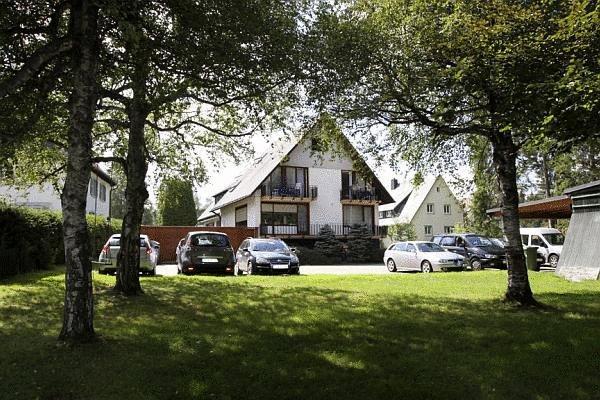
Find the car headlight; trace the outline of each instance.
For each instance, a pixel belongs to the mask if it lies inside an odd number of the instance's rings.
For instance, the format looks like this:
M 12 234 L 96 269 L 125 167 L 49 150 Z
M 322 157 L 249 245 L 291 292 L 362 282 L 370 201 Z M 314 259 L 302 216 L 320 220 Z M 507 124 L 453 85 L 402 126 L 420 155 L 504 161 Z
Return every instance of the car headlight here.
M 261 257 L 257 257 L 256 259 L 255 257 L 255 262 L 259 264 L 269 264 L 270 262 L 266 259 Z
M 299 260 L 297 256 L 293 256 L 291 259 L 291 262 L 294 263 L 299 263 Z
M 497 256 L 493 254 L 484 254 L 484 256 L 483 254 L 484 258 L 496 258 Z

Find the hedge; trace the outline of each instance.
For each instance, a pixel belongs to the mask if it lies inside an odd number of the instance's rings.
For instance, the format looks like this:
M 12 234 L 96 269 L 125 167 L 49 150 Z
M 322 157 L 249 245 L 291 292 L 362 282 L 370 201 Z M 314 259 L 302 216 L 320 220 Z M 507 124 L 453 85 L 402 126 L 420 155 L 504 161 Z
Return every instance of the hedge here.
M 64 245 L 63 240 L 62 217 L 60 212 L 10 206 L 0 202 L 0 277 L 38 270 L 48 269 L 52 264 L 64 264 Z M 90 243 L 93 257 L 97 258 L 103 245 L 111 234 L 120 232 L 122 220 L 114 220 L 109 224 L 102 218 L 87 215 L 87 219 L 90 236 Z

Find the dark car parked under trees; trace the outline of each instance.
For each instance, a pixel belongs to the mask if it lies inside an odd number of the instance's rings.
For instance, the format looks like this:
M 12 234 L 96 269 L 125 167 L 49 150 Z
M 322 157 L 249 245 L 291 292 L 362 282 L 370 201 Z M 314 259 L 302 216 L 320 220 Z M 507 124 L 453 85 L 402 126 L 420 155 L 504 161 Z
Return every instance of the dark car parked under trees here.
M 503 269 L 507 268 L 505 250 L 501 247 L 495 244 L 488 238 L 481 235 L 470 233 L 455 233 L 453 234 L 443 234 L 437 235 L 432 238 L 433 242 L 452 252 L 459 254 L 465 257 L 472 270 L 480 270 L 489 267 Z
M 241 275 L 244 271 L 249 275 L 257 273 L 278 273 L 299 274 L 299 260 L 295 253 L 295 249 L 290 249 L 281 239 L 258 239 L 248 238 L 242 242 L 237 253 L 234 275 Z
M 232 273 L 235 262 L 235 255 L 229 239 L 227 235 L 219 232 L 190 232 L 180 241 L 176 250 L 178 273 L 188 274 L 204 272 L 223 273 Z

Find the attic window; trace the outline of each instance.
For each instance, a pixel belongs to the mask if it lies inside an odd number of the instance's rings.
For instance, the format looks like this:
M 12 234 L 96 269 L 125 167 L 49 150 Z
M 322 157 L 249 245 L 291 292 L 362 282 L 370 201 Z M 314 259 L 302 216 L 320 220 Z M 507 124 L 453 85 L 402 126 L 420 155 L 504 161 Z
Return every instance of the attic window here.
M 439 192 L 440 192 L 440 190 L 439 185 L 437 188 L 436 186 L 436 191 Z

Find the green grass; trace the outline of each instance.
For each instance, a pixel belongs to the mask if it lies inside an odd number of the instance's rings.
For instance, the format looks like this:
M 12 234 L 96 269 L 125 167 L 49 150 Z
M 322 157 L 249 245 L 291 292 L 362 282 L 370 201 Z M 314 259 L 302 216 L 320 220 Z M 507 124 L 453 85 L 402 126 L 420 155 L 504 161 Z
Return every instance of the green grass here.
M 479 273 L 393 274 L 378 276 L 220 277 L 142 278 L 146 296 L 130 299 L 116 296 L 109 290 L 115 278 L 95 275 L 96 306 L 96 328 L 103 340 L 74 348 L 56 345 L 62 313 L 63 277 L 58 271 L 28 275 L 0 282 L 0 398 L 7 399 L 363 399 L 600 399 L 600 282 L 569 283 L 548 273 L 532 274 L 531 281 L 538 300 L 554 306 L 557 310 L 538 312 L 516 310 L 499 303 L 506 283 L 506 272 L 483 271 Z

